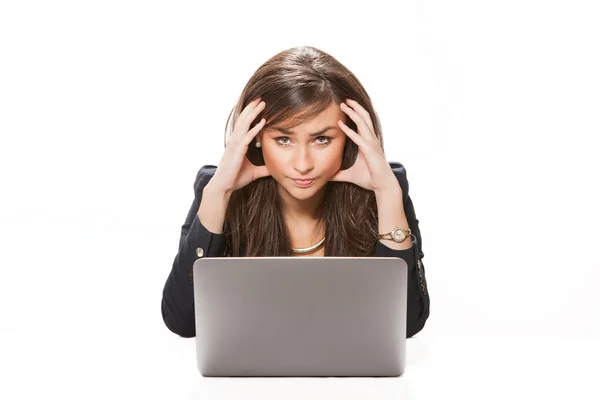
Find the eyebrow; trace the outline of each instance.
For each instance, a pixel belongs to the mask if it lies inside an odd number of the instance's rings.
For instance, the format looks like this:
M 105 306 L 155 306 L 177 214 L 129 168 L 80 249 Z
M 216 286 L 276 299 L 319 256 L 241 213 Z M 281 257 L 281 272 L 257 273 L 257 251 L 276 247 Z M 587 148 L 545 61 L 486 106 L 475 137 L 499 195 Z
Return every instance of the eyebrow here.
M 317 132 L 313 133 L 310 134 L 311 138 L 313 136 L 318 136 L 322 134 L 331 129 L 335 129 L 336 128 L 332 126 L 328 126 Z M 293 135 L 296 133 L 295 132 L 281 128 L 277 127 L 273 127 L 273 129 L 275 129 L 279 131 L 284 134 L 289 135 Z

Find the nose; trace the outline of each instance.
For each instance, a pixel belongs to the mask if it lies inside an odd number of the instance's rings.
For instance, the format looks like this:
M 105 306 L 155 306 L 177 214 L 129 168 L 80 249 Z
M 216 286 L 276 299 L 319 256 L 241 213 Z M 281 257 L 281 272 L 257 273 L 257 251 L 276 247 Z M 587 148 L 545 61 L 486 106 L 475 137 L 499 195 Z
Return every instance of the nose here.
M 298 146 L 299 149 L 297 151 L 294 158 L 293 165 L 294 169 L 298 172 L 298 175 L 303 176 L 309 174 L 313 170 L 314 166 L 313 160 L 309 150 L 306 146 Z

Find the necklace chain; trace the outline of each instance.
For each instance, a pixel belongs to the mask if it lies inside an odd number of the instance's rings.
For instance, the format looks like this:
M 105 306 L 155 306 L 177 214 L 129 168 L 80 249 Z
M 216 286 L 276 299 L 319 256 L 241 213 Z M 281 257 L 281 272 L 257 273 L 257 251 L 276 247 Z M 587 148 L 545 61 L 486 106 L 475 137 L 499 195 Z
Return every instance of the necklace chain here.
M 325 238 L 324 236 L 323 239 L 316 244 L 312 246 L 305 248 L 292 248 L 293 252 L 296 253 L 308 253 L 315 250 L 319 248 L 324 244 Z

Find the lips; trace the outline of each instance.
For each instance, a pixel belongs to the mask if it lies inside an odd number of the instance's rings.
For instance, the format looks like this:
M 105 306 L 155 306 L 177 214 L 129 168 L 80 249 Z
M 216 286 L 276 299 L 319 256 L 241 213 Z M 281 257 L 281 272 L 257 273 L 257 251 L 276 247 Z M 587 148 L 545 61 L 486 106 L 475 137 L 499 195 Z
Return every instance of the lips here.
M 296 185 L 296 186 L 303 187 L 307 187 L 311 185 L 314 181 L 314 179 L 300 180 L 293 179 L 293 180 Z

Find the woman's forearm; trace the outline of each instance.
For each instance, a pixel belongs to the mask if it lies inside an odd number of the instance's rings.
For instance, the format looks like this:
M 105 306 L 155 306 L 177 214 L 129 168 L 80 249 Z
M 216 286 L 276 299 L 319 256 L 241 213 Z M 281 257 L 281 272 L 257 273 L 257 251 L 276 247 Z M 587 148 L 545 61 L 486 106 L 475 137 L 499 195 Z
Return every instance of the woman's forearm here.
M 217 234 L 223 233 L 225 214 L 231 193 L 211 186 L 209 182 L 203 190 L 201 201 L 198 212 L 198 216 L 200 221 L 208 231 Z

